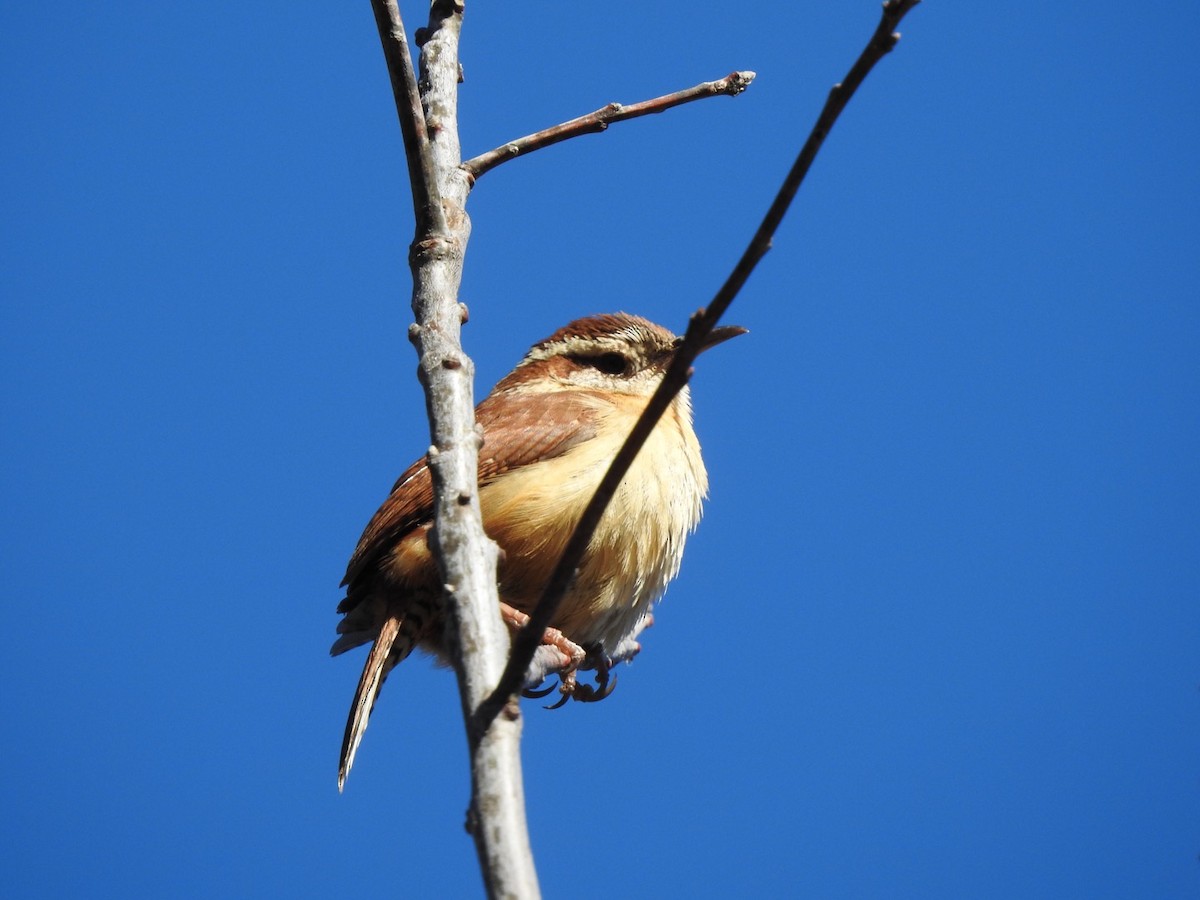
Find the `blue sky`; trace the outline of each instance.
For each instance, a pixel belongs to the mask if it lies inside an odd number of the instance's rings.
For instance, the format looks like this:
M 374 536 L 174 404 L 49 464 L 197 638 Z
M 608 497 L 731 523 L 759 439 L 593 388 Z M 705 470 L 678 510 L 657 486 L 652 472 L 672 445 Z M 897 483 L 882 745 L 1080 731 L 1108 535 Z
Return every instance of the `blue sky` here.
M 927 3 L 905 21 L 903 43 L 871 76 L 833 132 L 768 256 L 727 317 L 752 332 L 702 359 L 693 391 L 713 489 L 702 525 L 638 658 L 609 702 L 548 712 L 528 703 L 524 750 L 531 826 L 546 895 L 880 897 L 1195 897 L 1200 881 L 1200 381 L 1198 99 L 1189 3 Z M 0 662 L 6 896 L 479 895 L 473 848 L 461 827 L 469 788 L 453 677 L 424 660 L 410 660 L 388 682 L 343 797 L 335 789 L 337 747 L 362 656 L 329 660 L 340 577 L 363 524 L 428 438 L 410 345 L 406 248 L 413 232 L 397 123 L 369 5 L 272 3 L 8 5 L 0 13 L 2 244 L 3 601 L 10 636 Z M 577 315 L 623 309 L 681 329 L 735 262 L 825 97 L 877 23 L 876 2 L 815 4 L 543 4 L 471 4 L 463 38 L 462 131 L 468 155 L 614 101 L 635 101 L 747 68 L 759 72 L 751 90 L 612 128 L 498 168 L 476 186 L 463 292 L 481 395 L 534 342 Z

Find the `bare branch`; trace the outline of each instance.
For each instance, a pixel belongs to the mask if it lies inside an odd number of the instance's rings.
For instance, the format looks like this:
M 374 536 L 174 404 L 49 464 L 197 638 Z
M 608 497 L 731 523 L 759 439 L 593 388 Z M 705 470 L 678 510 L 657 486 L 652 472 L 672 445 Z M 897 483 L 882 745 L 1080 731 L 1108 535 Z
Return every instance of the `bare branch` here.
M 510 641 L 501 619 L 496 575 L 497 549 L 484 532 L 478 496 L 478 438 L 474 427 L 473 364 L 461 349 L 460 330 L 467 313 L 457 300 L 470 224 L 464 206 L 471 182 L 461 170 L 457 120 L 458 46 L 463 7 L 457 0 L 434 0 L 421 49 L 422 77 L 418 85 L 396 0 L 372 0 L 401 122 L 417 220 L 416 234 L 410 248 L 415 322 L 409 334 L 418 351 L 432 439 L 428 460 L 435 487 L 433 545 L 446 590 L 449 611 L 448 638 L 456 670 L 471 757 L 472 797 L 468 820 L 489 897 L 538 897 L 539 889 L 527 832 L 519 749 L 521 722 L 515 700 L 488 730 L 473 728 L 475 709 L 491 692 L 503 669 Z
M 900 36 L 892 30 L 920 0 L 885 0 L 880 24 L 842 83 L 835 85 L 797 158 L 758 229 L 735 268 L 707 307 L 692 315 L 685 336 L 659 386 L 589 502 L 528 624 L 514 639 L 512 652 L 503 676 L 488 702 L 479 708 L 477 728 L 486 726 L 520 686 L 546 627 L 550 624 L 609 501 L 663 412 L 690 378 L 692 365 L 710 333 L 769 248 L 773 236 L 797 192 L 825 138 L 855 91 L 876 63 L 894 47 Z
M 900 21 L 921 0 L 884 0 L 881 20 L 868 43 L 842 82 L 832 88 L 814 126 L 755 235 L 732 273 L 703 314 L 713 327 L 728 307 L 757 264 L 770 248 L 772 239 L 823 143 L 845 107 L 874 65 L 893 49 L 901 36 L 893 30 Z
M 603 132 L 611 123 L 658 113 L 697 100 L 720 95 L 736 96 L 744 91 L 755 78 L 753 71 L 735 71 L 721 79 L 702 83 L 687 89 L 629 105 L 614 102 L 591 113 L 512 141 L 464 162 L 461 167 L 474 179 L 507 161 L 580 135 Z
M 404 143 L 418 234 L 433 232 L 441 234 L 447 230 L 424 115 L 406 35 L 396 0 L 371 0 L 392 86 Z

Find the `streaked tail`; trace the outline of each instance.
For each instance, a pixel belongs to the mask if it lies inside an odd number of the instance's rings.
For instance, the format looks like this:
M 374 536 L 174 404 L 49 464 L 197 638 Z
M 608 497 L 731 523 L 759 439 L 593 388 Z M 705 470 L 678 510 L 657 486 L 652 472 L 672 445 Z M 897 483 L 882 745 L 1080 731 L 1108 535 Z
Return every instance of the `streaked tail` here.
M 370 715 L 382 684 L 390 670 L 408 656 L 415 644 L 410 634 L 402 633 L 403 619 L 390 615 L 383 623 L 366 660 L 350 710 L 341 749 L 338 778 L 338 788 L 341 792 L 366 728 Z

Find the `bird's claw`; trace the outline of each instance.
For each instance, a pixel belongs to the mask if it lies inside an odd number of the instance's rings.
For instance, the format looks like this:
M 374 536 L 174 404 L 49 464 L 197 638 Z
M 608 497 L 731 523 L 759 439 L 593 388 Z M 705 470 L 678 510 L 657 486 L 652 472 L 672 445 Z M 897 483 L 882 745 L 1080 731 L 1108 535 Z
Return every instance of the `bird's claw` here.
M 570 699 L 585 703 L 598 702 L 610 696 L 618 683 L 615 675 L 610 676 L 612 662 L 599 647 L 589 648 L 586 660 L 577 668 L 586 669 L 596 669 L 595 686 L 578 683 L 576 668 L 561 674 L 559 690 L 562 696 L 546 709 L 559 709 Z
M 574 700 L 581 702 L 599 702 L 612 694 L 617 684 L 617 677 L 612 675 L 611 679 L 606 677 L 602 681 L 598 678 L 596 687 L 587 684 L 577 685 L 576 689 L 572 696 Z
M 522 690 L 522 696 L 533 699 L 539 699 L 546 696 L 556 689 L 552 683 L 550 686 L 541 689 L 529 687 Z

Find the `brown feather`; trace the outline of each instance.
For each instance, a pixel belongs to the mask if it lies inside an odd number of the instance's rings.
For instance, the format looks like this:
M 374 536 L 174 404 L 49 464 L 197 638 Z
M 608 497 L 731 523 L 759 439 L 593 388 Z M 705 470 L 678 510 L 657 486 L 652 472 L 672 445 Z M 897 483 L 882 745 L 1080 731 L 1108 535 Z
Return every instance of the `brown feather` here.
M 377 562 L 381 554 L 392 547 L 401 537 L 432 518 L 433 487 L 426 461 L 423 457 L 411 464 L 395 483 L 390 494 L 368 523 L 349 562 L 342 586 L 353 585 L 368 566 Z M 344 601 L 337 612 L 346 612 L 350 607 L 343 609 Z
M 411 641 L 407 647 L 397 647 L 396 642 L 401 630 L 401 619 L 390 617 L 383 622 L 379 633 L 365 663 L 351 707 L 344 735 L 339 764 L 338 787 L 340 793 L 352 765 L 380 688 L 387 674 L 389 659 L 396 648 L 399 657 L 391 665 L 398 663 L 411 651 Z
M 598 417 L 595 404 L 589 402 L 586 393 L 578 391 L 540 393 L 523 404 L 512 403 L 511 397 L 502 405 L 495 393 L 491 395 L 476 409 L 476 418 L 483 430 L 484 442 L 480 451 L 479 478 L 481 485 L 507 471 L 560 456 L 576 445 L 594 437 Z M 493 455 L 493 450 L 504 447 L 504 458 Z
M 494 392 L 476 408 L 476 419 L 484 434 L 484 442 L 479 457 L 479 479 L 481 486 L 506 471 L 562 455 L 572 447 L 595 436 L 596 408 L 577 392 L 543 393 L 523 404 L 499 404 Z M 433 492 L 432 480 L 424 458 L 413 463 L 396 482 L 390 495 L 368 523 L 350 561 L 342 584 L 349 586 L 347 596 L 338 607 L 339 613 L 348 613 L 358 605 L 364 594 L 362 581 L 365 576 L 378 570 L 404 537 L 432 521 Z M 490 454 L 488 449 L 505 447 L 505 457 L 499 458 Z

